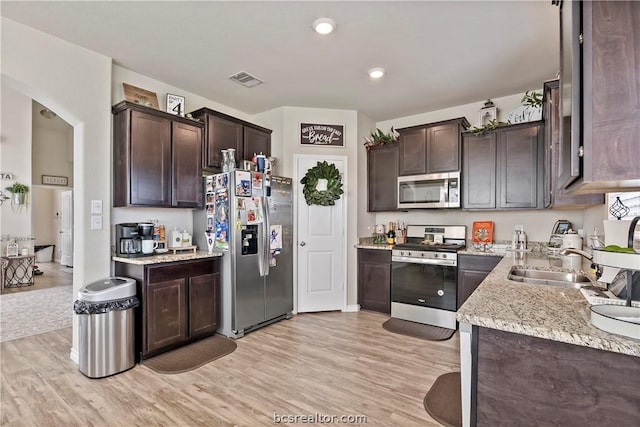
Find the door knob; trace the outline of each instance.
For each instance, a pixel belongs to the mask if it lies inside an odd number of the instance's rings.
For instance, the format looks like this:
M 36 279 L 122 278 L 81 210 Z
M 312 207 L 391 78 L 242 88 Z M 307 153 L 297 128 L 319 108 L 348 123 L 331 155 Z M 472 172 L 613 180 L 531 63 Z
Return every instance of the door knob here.
M 306 244 L 306 242 L 302 241 L 300 242 L 300 246 L 305 246 Z

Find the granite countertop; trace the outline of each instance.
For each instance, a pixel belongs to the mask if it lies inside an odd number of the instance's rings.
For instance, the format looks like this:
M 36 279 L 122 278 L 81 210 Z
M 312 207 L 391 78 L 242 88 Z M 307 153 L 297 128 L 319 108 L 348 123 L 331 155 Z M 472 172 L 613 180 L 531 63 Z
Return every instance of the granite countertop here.
M 220 251 L 215 251 L 211 253 L 204 251 L 199 251 L 195 252 L 191 252 L 172 254 L 174 253 L 167 253 L 150 256 L 133 258 L 121 257 L 114 256 L 112 259 L 114 261 L 132 264 L 141 265 L 164 263 L 200 259 L 220 257 L 224 255 L 224 253 Z
M 506 278 L 512 265 L 518 265 L 547 270 L 568 270 L 557 265 L 557 259 L 544 255 L 532 253 L 512 253 L 505 256 L 457 312 L 457 320 L 464 323 L 588 347 L 640 357 L 640 341 L 600 330 L 591 324 L 590 317 L 589 303 L 579 290 L 516 282 Z M 583 271 L 588 271 L 588 262 L 583 262 Z

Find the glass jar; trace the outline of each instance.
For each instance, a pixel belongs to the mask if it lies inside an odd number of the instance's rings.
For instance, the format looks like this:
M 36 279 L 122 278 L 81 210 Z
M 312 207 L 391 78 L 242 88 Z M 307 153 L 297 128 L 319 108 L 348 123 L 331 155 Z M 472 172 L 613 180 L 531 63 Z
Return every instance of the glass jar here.
M 229 171 L 232 171 L 236 169 L 235 154 L 235 149 L 229 149 L 227 150 L 228 160 L 228 167 Z
M 222 172 L 229 172 L 229 159 L 228 150 L 221 150 L 222 156 Z

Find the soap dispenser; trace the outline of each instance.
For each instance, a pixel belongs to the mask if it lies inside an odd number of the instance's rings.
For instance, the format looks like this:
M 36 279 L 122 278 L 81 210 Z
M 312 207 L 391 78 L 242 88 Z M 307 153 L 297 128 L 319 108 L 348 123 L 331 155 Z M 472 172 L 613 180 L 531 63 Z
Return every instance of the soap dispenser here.
M 527 238 L 524 229 L 523 225 L 516 225 L 514 231 L 512 238 L 512 249 L 515 251 L 522 251 L 526 250 L 527 242 Z
M 519 243 L 518 241 L 519 250 L 524 251 L 528 250 L 527 249 L 527 238 L 526 234 L 522 228 L 519 233 Z

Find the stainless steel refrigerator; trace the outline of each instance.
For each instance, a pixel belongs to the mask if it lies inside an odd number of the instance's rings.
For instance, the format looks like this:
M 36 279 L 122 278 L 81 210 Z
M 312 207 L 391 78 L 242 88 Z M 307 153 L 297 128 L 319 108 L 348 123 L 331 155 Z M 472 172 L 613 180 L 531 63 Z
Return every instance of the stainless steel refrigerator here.
M 236 170 L 232 172 L 205 176 L 205 210 L 194 211 L 194 239 L 200 250 L 210 249 L 224 252 L 222 259 L 221 311 L 219 333 L 232 338 L 242 337 L 245 333 L 284 318 L 289 318 L 293 309 L 293 215 L 292 182 L 290 178 L 271 176 L 256 172 Z

